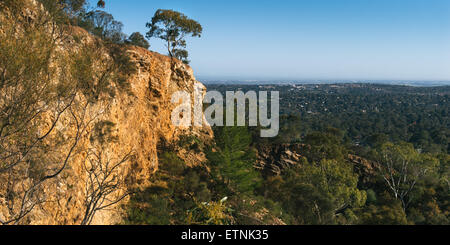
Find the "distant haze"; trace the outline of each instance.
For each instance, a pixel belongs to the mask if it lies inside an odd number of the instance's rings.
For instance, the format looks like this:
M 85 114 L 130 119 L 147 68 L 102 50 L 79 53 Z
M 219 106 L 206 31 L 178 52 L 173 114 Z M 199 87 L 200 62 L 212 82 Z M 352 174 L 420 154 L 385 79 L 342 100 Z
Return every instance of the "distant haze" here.
M 293 85 L 316 84 L 366 84 L 389 85 L 411 86 L 416 87 L 429 87 L 446 86 L 450 86 L 450 81 L 432 81 L 428 80 L 424 81 L 392 80 L 214 80 L 200 79 L 200 81 L 207 85 L 227 84 L 228 85 Z
M 321 79 L 362 80 L 403 80 L 426 81 L 450 81 L 450 1 L 446 0 L 283 0 L 279 1 L 267 0 L 156 0 L 149 1 L 134 0 L 108 0 L 106 11 L 110 12 L 125 25 L 124 31 L 128 34 L 138 31 L 144 34 L 147 30 L 145 24 L 158 8 L 177 10 L 200 22 L 204 28 L 204 34 L 201 39 L 188 39 L 188 46 L 192 66 L 198 78 L 208 80 L 317 80 Z M 151 39 L 151 49 L 166 54 L 162 40 Z

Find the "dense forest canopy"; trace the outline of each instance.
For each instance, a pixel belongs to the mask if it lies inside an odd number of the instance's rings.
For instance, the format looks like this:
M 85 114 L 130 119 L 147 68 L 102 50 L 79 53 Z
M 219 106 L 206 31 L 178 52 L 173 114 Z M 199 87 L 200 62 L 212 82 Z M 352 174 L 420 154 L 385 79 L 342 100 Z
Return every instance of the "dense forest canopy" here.
M 172 194 L 163 196 L 166 203 L 178 203 L 181 194 L 185 203 L 189 200 L 188 210 L 196 210 L 196 216 L 180 207 L 166 205 L 155 210 L 154 205 L 143 209 L 130 208 L 130 216 L 126 222 L 144 224 L 160 224 L 159 218 L 149 216 L 153 212 L 169 208 L 179 215 L 167 215 L 164 224 L 286 224 L 371 224 L 382 225 L 405 224 L 449 224 L 449 170 L 450 158 L 448 154 L 449 141 L 449 87 L 421 88 L 365 84 L 341 84 L 337 85 L 260 86 L 253 85 L 209 85 L 208 89 L 222 92 L 239 90 L 248 91 L 278 90 L 281 94 L 282 127 L 279 137 L 269 140 L 258 137 L 258 128 L 236 127 L 215 127 L 215 144 L 207 147 L 194 139 L 184 142 L 188 148 L 194 146 L 207 152 L 208 161 L 203 170 L 196 168 L 196 176 L 179 172 L 178 178 L 204 187 L 203 191 L 193 192 L 187 196 L 177 189 L 176 185 L 162 189 Z M 266 148 L 276 148 L 283 145 L 292 145 L 299 148 L 300 159 L 276 173 L 256 167 L 256 158 L 261 158 Z M 146 203 L 139 194 L 134 205 Z M 169 146 L 161 151 L 164 157 L 171 151 Z M 272 150 L 270 158 L 277 158 L 276 152 Z M 207 207 L 194 201 L 203 200 Z
M 309 133 L 316 131 L 322 131 L 330 127 L 338 128 L 344 132 L 344 139 L 352 143 L 355 147 L 372 146 L 380 141 L 403 141 L 413 143 L 415 148 L 427 152 L 450 152 L 450 87 L 416 87 L 362 84 L 337 84 L 333 85 L 292 85 L 276 86 L 266 85 L 262 86 L 240 85 L 209 85 L 208 90 L 233 91 L 238 89 L 259 91 L 270 90 L 280 90 L 280 109 L 282 116 L 281 123 L 282 131 L 277 139 L 277 143 L 290 143 L 300 141 Z

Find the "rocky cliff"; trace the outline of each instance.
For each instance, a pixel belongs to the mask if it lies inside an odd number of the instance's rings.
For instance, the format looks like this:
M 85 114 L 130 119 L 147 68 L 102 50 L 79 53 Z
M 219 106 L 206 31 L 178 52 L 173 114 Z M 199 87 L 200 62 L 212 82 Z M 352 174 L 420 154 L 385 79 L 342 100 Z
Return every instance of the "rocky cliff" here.
M 126 46 L 121 51 L 131 62 L 135 71 L 124 81 L 129 85 L 127 91 L 114 88 L 115 96 L 107 100 L 98 100 L 83 107 L 88 98 L 82 94 L 75 96 L 71 107 L 59 115 L 56 121 L 54 113 L 46 112 L 39 117 L 40 122 L 44 121 L 42 131 L 52 127 L 52 122 L 57 121 L 51 134 L 45 141 L 50 141 L 58 137 L 64 139 L 57 144 L 48 144 L 47 155 L 58 155 L 67 156 L 67 152 L 71 152 L 64 168 L 57 177 L 47 181 L 38 187 L 45 194 L 34 197 L 22 205 L 26 207 L 32 200 L 36 202 L 19 224 L 80 224 L 91 207 L 88 207 L 96 194 L 103 191 L 103 195 L 98 201 L 103 203 L 101 209 L 96 210 L 90 224 L 115 224 L 121 221 L 121 205 L 127 201 L 126 193 L 133 189 L 145 188 L 148 184 L 149 176 L 158 169 L 158 146 L 163 142 L 175 142 L 182 135 L 195 136 L 206 142 L 212 138 L 212 132 L 209 127 L 197 128 L 176 128 L 171 122 L 172 109 L 177 105 L 171 103 L 172 94 L 178 91 L 185 91 L 194 96 L 194 88 L 205 88 L 195 78 L 190 67 L 175 59 L 134 46 Z M 69 36 L 58 41 L 51 67 L 58 69 L 66 64 L 59 62 L 58 57 L 70 57 L 91 43 L 103 42 L 80 28 L 72 28 Z M 9 205 L 20 200 L 8 195 L 14 191 L 19 197 L 34 181 L 27 177 L 15 183 L 4 181 L 0 188 L 0 221 L 13 217 L 13 213 L 22 211 L 11 210 Z M 185 150 L 178 153 L 188 164 L 200 164 L 204 159 L 202 153 L 190 152 Z M 110 54 L 101 48 L 94 52 L 99 52 L 106 62 L 113 62 Z M 97 143 L 98 134 L 109 134 L 102 144 Z M 33 10 L 23 14 L 29 21 L 33 21 Z M 2 38 L 15 38 L 9 35 L 4 29 Z M 58 168 L 49 168 L 44 171 L 47 175 Z M 99 180 L 107 184 L 101 185 L 95 184 Z M 83 123 L 74 119 L 83 117 Z M 78 142 L 72 145 L 73 138 Z M 5 175 L 1 178 L 14 175 Z
M 119 159 L 132 151 L 133 159 L 120 167 L 119 173 L 127 179 L 127 188 L 143 188 L 148 185 L 148 179 L 158 168 L 158 145 L 164 142 L 175 142 L 182 136 L 188 135 L 195 136 L 205 141 L 211 140 L 213 136 L 210 127 L 198 128 L 180 128 L 172 125 L 171 118 L 172 111 L 176 105 L 171 103 L 172 94 L 178 91 L 187 91 L 193 98 L 195 87 L 204 87 L 196 80 L 190 67 L 178 61 L 173 61 L 166 56 L 137 47 L 129 47 L 126 52 L 136 66 L 137 73 L 128 79 L 131 86 L 132 97 L 126 93 L 121 93 L 107 106 L 100 104 L 95 110 L 106 110 L 95 120 L 112 122 L 114 126 L 114 133 L 116 140 L 107 146 L 111 159 Z M 81 171 L 74 175 L 73 184 L 65 183 L 65 185 L 72 185 L 80 189 L 76 192 L 81 195 L 64 205 L 66 214 L 60 210 L 61 214 L 56 216 L 56 220 L 52 218 L 47 222 L 70 223 L 70 216 L 78 217 L 77 206 L 83 206 L 82 201 L 85 194 L 81 190 L 86 187 L 82 184 L 86 177 Z M 114 213 L 122 211 L 114 209 L 97 213 L 92 224 L 111 224 L 121 221 L 114 218 L 122 217 Z M 179 148 L 179 155 L 187 164 L 194 165 L 204 161 L 204 156 L 200 153 L 191 152 Z M 82 159 L 74 160 L 70 166 L 82 166 Z M 86 149 L 91 148 L 88 141 L 82 146 Z M 73 194 L 68 192 L 67 199 Z

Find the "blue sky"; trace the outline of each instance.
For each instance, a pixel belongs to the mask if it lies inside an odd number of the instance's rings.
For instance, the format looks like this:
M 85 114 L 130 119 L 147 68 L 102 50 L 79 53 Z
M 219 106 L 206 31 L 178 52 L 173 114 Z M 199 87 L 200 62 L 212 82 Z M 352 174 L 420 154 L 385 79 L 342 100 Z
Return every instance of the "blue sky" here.
M 450 0 L 444 0 L 250 0 L 106 0 L 106 10 L 114 15 L 116 19 L 124 23 L 124 31 L 128 34 L 138 31 L 144 34 L 147 30 L 145 23 L 149 21 L 157 9 L 171 9 L 182 12 L 201 23 L 205 29 L 201 39 L 189 39 L 188 46 L 192 66 L 198 79 L 211 80 L 296 80 L 322 79 L 407 80 L 450 80 Z M 152 38 L 149 49 L 166 54 L 162 41 Z

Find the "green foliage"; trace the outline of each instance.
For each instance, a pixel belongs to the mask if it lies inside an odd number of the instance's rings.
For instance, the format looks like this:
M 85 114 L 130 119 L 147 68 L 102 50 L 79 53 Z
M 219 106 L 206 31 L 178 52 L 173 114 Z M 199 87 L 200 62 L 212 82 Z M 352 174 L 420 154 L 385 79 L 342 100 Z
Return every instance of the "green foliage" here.
M 380 166 L 378 178 L 373 178 L 370 187 L 372 189 L 367 191 L 368 195 L 368 200 L 367 205 L 359 215 L 363 224 L 448 224 L 448 187 L 448 173 L 445 166 L 448 165 L 447 154 L 434 155 L 427 153 L 421 153 L 413 148 L 411 144 L 400 142 L 395 144 L 387 142 L 378 146 L 373 157 L 383 164 Z
M 90 32 L 90 33 L 99 37 L 105 41 L 120 44 L 124 42 L 126 35 L 122 32 L 123 24 L 120 22 L 115 20 L 111 14 L 101 10 L 96 10 L 88 11 L 86 0 L 63 0 L 59 1 L 51 0 L 39 0 L 43 5 L 46 10 L 53 17 L 52 21 L 62 24 L 70 24 L 79 26 Z M 101 0 L 97 5 L 98 8 L 104 8 L 105 2 Z
M 448 157 L 442 156 L 439 160 L 439 169 L 441 170 L 420 179 L 416 187 L 411 194 L 411 203 L 407 211 L 408 216 L 408 220 L 416 224 L 425 225 L 444 225 L 449 224 L 450 220 L 449 218 L 450 210 L 450 195 L 448 177 L 448 170 L 449 164 Z
M 334 128 L 330 128 L 323 132 L 314 132 L 306 136 L 303 142 L 308 146 L 308 150 L 304 152 L 305 156 L 307 157 L 310 162 L 319 162 L 323 159 L 336 159 L 343 160 L 346 152 L 345 148 L 341 145 L 342 139 L 342 132 Z
M 260 185 L 261 181 L 260 173 L 255 170 L 253 165 L 255 160 L 255 156 L 254 151 L 250 148 L 251 140 L 251 136 L 246 127 L 223 127 L 215 130 L 216 142 L 216 147 L 207 152 L 207 157 L 211 165 L 214 176 L 225 184 L 231 193 L 253 193 L 255 189 Z
M 274 86 L 282 93 L 281 110 L 280 133 L 278 137 L 268 140 L 254 137 L 252 145 L 260 149 L 264 149 L 273 145 L 288 143 L 298 144 L 298 153 L 307 159 L 298 162 L 294 175 L 285 170 L 280 176 L 267 176 L 257 193 L 281 205 L 283 211 L 282 220 L 290 224 L 449 224 L 449 157 L 448 153 L 450 148 L 448 124 L 450 86 L 424 88 L 369 84 L 339 84 L 337 85 L 318 85 Z M 367 200 L 365 205 L 357 205 L 335 211 L 341 200 L 349 199 L 347 194 L 335 199 L 332 188 L 323 192 L 324 186 L 320 180 L 326 179 L 318 167 L 322 165 L 328 169 L 331 161 L 346 165 L 347 171 L 337 171 L 336 178 L 342 181 L 341 188 L 346 179 L 350 179 L 344 190 L 351 186 L 363 196 L 366 189 Z M 220 91 L 245 90 L 261 90 L 259 85 L 210 85 L 207 89 Z M 351 161 L 353 165 L 348 165 L 348 154 L 362 157 L 362 163 Z M 348 173 L 352 173 L 352 166 L 359 175 L 359 182 L 355 185 L 355 178 L 348 178 Z M 301 175 L 306 170 L 309 174 Z M 273 158 L 278 159 L 275 152 Z M 295 181 L 288 182 L 291 177 Z M 252 208 L 248 206 L 240 210 Z M 393 181 L 387 182 L 392 176 Z
M 322 192 L 329 192 L 333 197 L 333 202 L 336 212 L 349 207 L 359 207 L 365 204 L 366 198 L 365 192 L 357 189 L 358 177 L 353 171 L 352 166 L 347 163 L 334 160 L 322 160 L 319 165 L 312 164 L 303 166 L 301 171 L 302 178 L 307 180 L 307 182 L 311 183 Z
M 59 24 L 68 24 L 70 21 L 70 16 L 73 16 L 75 12 L 77 12 L 82 8 L 84 4 L 83 0 L 78 1 L 78 0 L 69 1 L 69 0 L 64 1 L 46 0 L 38 0 L 39 4 L 40 2 L 51 18 L 51 21 L 56 23 Z
M 304 84 L 306 85 L 286 86 L 279 85 L 275 87 L 283 100 L 280 101 L 280 136 L 265 143 L 294 143 L 302 141 L 305 135 L 315 131 L 323 132 L 330 127 L 338 128 L 344 132 L 344 141 L 348 141 L 354 144 L 352 148 L 360 152 L 381 143 L 402 141 L 413 143 L 415 148 L 424 152 L 437 153 L 441 152 L 450 153 L 450 130 L 449 126 L 450 104 L 450 86 L 436 87 L 416 87 L 388 85 L 368 84 Z M 234 91 L 238 89 L 258 91 L 262 89 L 255 85 L 208 85 L 208 90 L 229 91 Z M 380 142 L 376 143 L 374 137 L 379 137 Z
M 150 45 L 143 35 L 138 32 L 135 32 L 131 34 L 125 42 L 128 44 L 145 48 L 146 49 L 147 49 L 151 46 Z
M 366 191 L 367 197 L 367 204 L 373 204 L 377 202 L 377 196 L 374 190 L 370 189 Z
M 61 24 L 65 24 L 69 23 L 79 25 L 83 25 L 88 21 L 85 19 L 86 15 L 87 4 L 86 0 L 38 0 L 44 7 L 52 17 L 54 21 Z M 106 2 L 102 1 L 98 1 L 98 8 L 104 8 Z
M 365 209 L 363 214 L 359 217 L 360 221 L 361 219 L 360 224 L 367 225 L 408 225 L 407 220 L 399 202 L 397 205 L 393 205 L 389 206 L 385 205 L 378 206 L 370 205 Z
M 396 199 L 401 200 L 404 210 L 407 209 L 411 201 L 410 195 L 416 186 L 419 180 L 428 174 L 435 172 L 439 164 L 438 160 L 429 154 L 421 154 L 415 150 L 412 144 L 404 143 L 401 142 L 396 144 L 388 143 L 383 144 L 377 151 L 377 160 L 383 165 L 380 169 L 380 173 L 385 181 L 386 184 Z
M 189 150 L 192 150 L 198 153 L 203 149 L 205 148 L 205 146 L 203 142 L 197 137 L 193 135 L 182 135 L 177 143 L 179 147 Z
M 165 195 L 166 190 L 160 187 L 156 187 L 154 188 L 149 188 L 137 194 L 133 195 L 130 201 L 127 205 L 127 209 L 128 213 L 124 223 L 130 225 L 171 225 L 170 199 L 162 197 L 162 195 Z
M 174 153 L 163 152 L 160 156 L 160 169 L 152 179 L 155 184 L 142 192 L 138 192 L 132 196 L 131 200 L 127 207 L 129 213 L 124 223 L 131 224 L 148 224 L 152 225 L 161 224 L 185 224 L 188 222 L 198 223 L 207 222 L 202 218 L 211 216 L 220 215 L 222 205 L 217 206 L 215 202 L 211 198 L 211 192 L 209 188 L 210 179 L 209 174 L 204 167 L 186 167 L 185 163 Z M 201 204 L 208 202 L 210 206 Z M 214 222 L 217 222 L 218 217 Z
M 79 82 L 76 85 L 91 102 L 96 101 L 103 98 L 110 99 L 115 97 L 118 90 L 126 93 L 131 94 L 130 85 L 126 79 L 135 72 L 135 67 L 126 55 L 123 48 L 114 44 L 109 44 L 105 46 L 101 43 L 95 43 L 83 46 L 79 54 L 75 54 L 72 58 L 73 62 L 72 67 L 72 76 L 76 78 Z M 111 57 L 105 57 L 103 52 L 108 52 Z
M 98 10 L 94 10 L 96 11 L 91 11 L 85 14 L 84 19 L 84 26 L 82 26 L 93 34 L 107 41 L 114 43 L 124 43 L 126 36 L 122 31 L 123 25 L 121 22 L 115 20 L 112 15 L 104 11 Z
M 352 165 L 343 159 L 342 154 L 329 154 L 340 151 L 345 148 L 339 143 L 341 135 L 338 131 L 332 129 L 320 135 L 309 138 L 309 142 L 317 147 L 323 144 L 317 155 L 318 162 L 308 162 L 306 156 L 294 166 L 284 170 L 280 176 L 268 176 L 264 181 L 252 174 L 254 159 L 246 154 L 251 154 L 251 138 L 246 128 L 228 127 L 215 129 L 216 144 L 207 155 L 211 173 L 202 168 L 187 168 L 181 160 L 173 153 L 165 153 L 161 155 L 161 168 L 155 180 L 164 182 L 145 195 L 150 199 L 142 199 L 129 213 L 129 223 L 150 224 L 161 224 L 160 217 L 168 217 L 165 222 L 171 224 L 197 224 L 201 225 L 222 224 L 245 224 L 250 225 L 271 224 L 280 218 L 285 224 L 373 224 L 377 225 L 420 224 L 448 224 L 448 156 L 431 157 L 428 153 L 414 156 L 427 166 L 431 164 L 437 171 L 418 181 L 411 196 L 410 208 L 405 213 L 401 201 L 397 199 L 384 184 L 384 179 L 374 177 L 367 191 L 358 188 L 358 175 L 354 173 Z M 411 145 L 396 144 L 401 151 L 410 152 L 404 156 L 411 156 L 415 151 L 410 149 Z M 179 142 L 181 147 L 189 147 L 195 138 L 186 137 Z M 226 202 L 212 201 L 224 197 L 228 197 Z M 334 143 L 338 151 L 329 150 Z M 252 185 L 250 180 L 263 184 Z M 440 159 L 436 167 L 435 159 Z M 324 157 L 335 157 L 328 160 Z M 159 216 L 151 213 L 162 213 Z
M 368 205 L 357 211 L 359 218 L 358 224 L 367 225 L 407 225 L 408 223 L 405 213 L 402 208 L 401 202 L 392 198 L 388 192 L 382 192 L 374 203 L 372 200 Z
M 368 144 L 372 147 L 377 148 L 375 147 L 379 147 L 384 144 L 388 142 L 389 141 L 389 137 L 387 135 L 383 134 L 375 134 L 368 137 Z
M 174 49 L 172 52 L 174 57 L 175 57 L 180 60 L 184 62 L 182 63 L 188 64 L 191 62 L 188 59 L 189 54 L 187 50 L 183 49 Z
M 186 63 L 190 63 L 187 59 L 188 53 L 185 49 L 187 45 L 185 37 L 189 35 L 192 37 L 200 37 L 202 32 L 202 26 L 197 21 L 190 19 L 182 13 L 171 10 L 166 10 L 158 9 L 150 22 L 145 25 L 150 29 L 145 36 L 148 38 L 156 37 L 165 41 L 168 52 L 170 57 L 174 57 L 179 59 Z
M 190 225 L 229 225 L 233 224 L 233 218 L 231 215 L 232 209 L 225 205 L 226 199 L 225 198 L 218 202 L 208 202 L 198 203 L 193 209 L 188 211 L 188 215 L 186 219 L 186 223 Z
M 337 223 L 339 218 L 344 215 L 351 214 L 347 210 L 360 207 L 364 205 L 366 200 L 366 193 L 357 189 L 358 176 L 354 174 L 351 167 L 346 163 L 333 160 L 323 160 L 318 164 L 312 164 L 305 162 L 300 166 L 289 169 L 281 176 L 269 178 L 266 187 L 267 194 L 271 199 L 280 201 L 285 211 L 289 213 L 294 219 L 293 224 L 330 224 Z M 349 222 L 344 219 L 339 219 L 340 222 Z
M 59 1 L 62 6 L 63 4 L 64 9 L 68 12 L 77 12 L 81 11 L 85 7 L 86 1 L 87 0 L 62 0 L 60 1 Z M 58 2 L 56 1 L 52 0 L 54 1 L 52 2 Z

